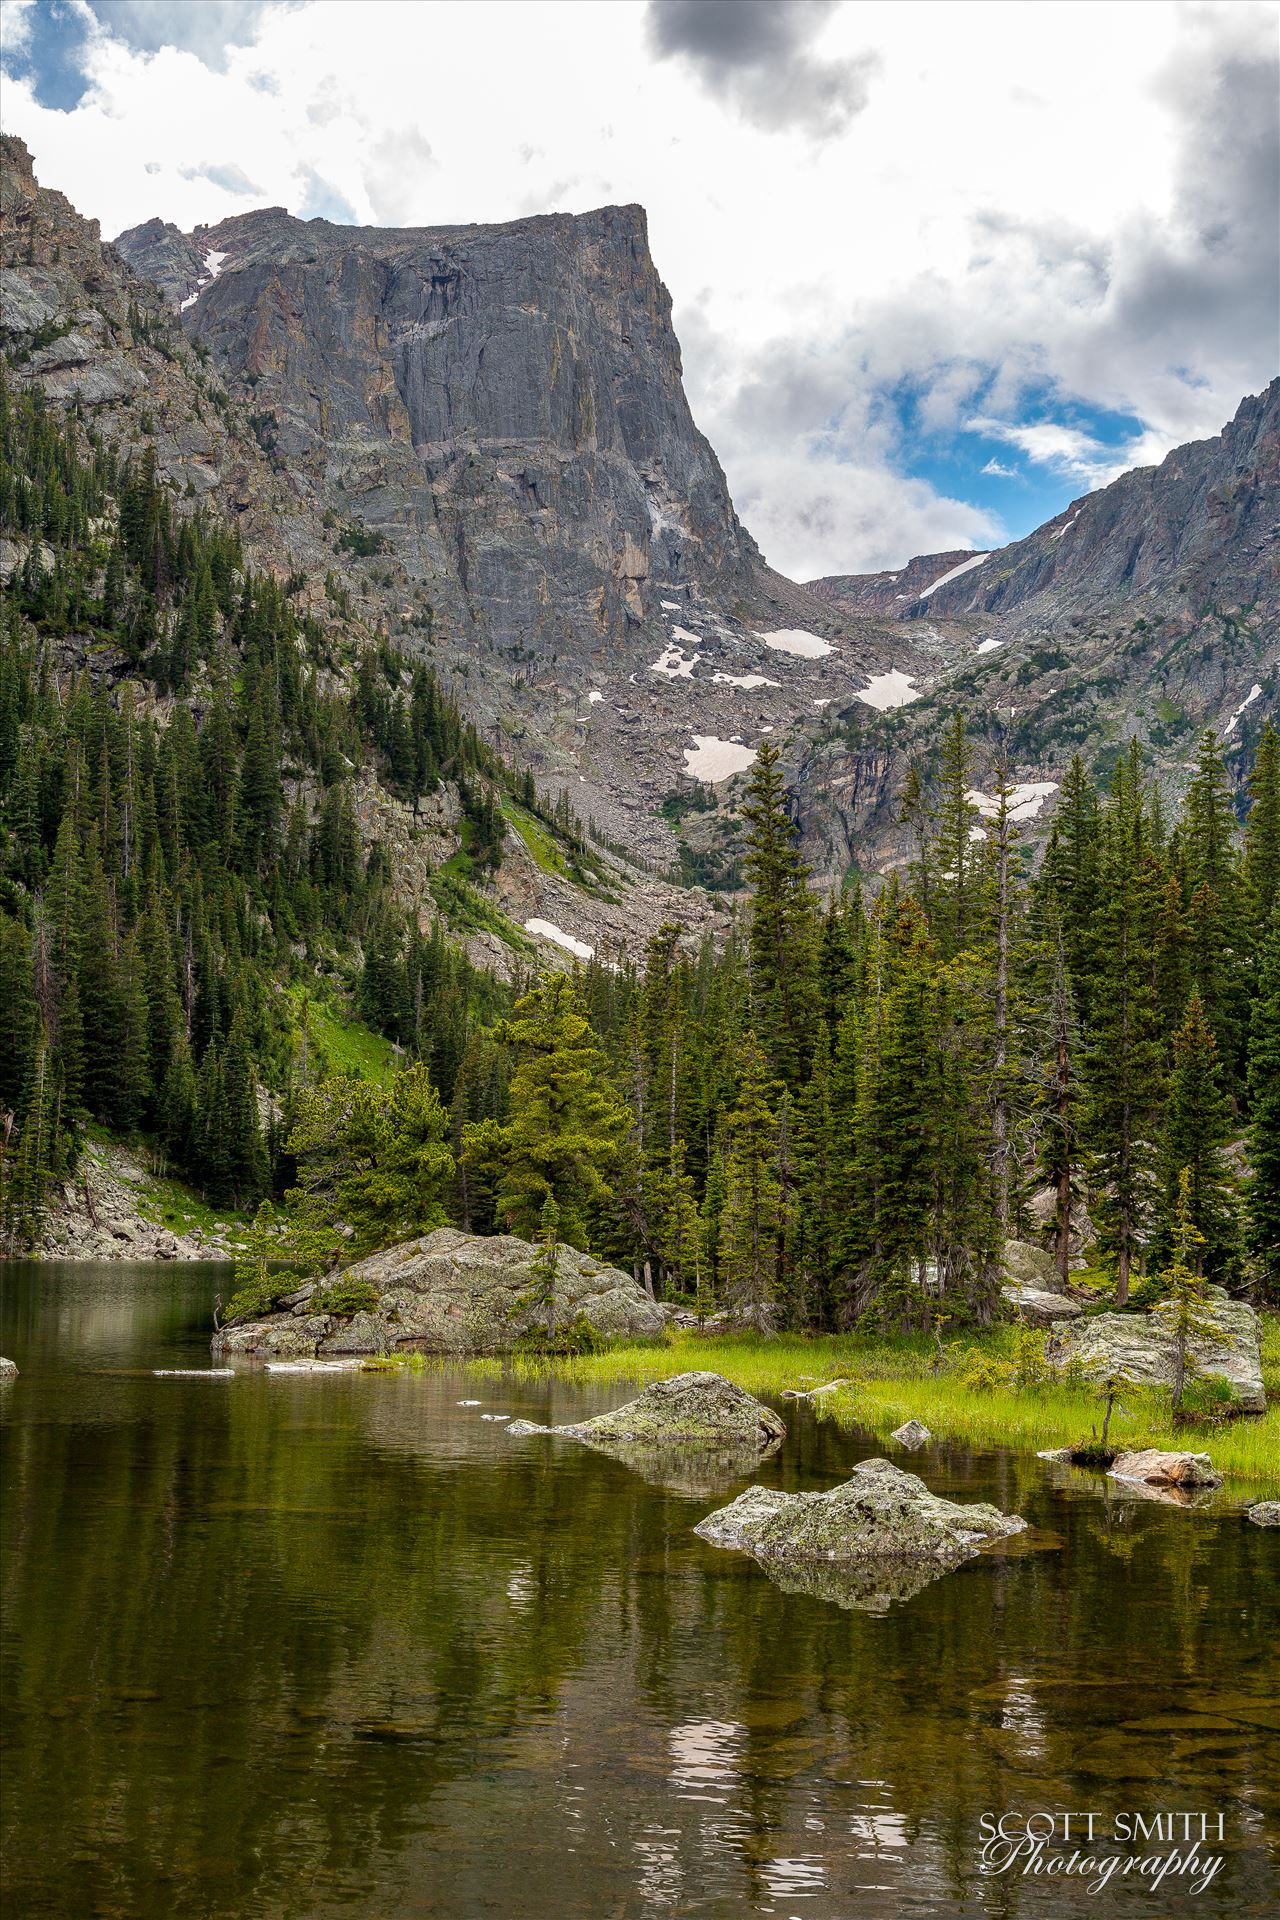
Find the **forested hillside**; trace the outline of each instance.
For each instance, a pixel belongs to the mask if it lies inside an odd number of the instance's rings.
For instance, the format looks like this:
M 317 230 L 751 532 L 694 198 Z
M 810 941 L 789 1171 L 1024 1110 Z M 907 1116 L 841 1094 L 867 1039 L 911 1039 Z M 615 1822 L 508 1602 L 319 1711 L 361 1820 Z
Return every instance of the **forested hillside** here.
M 51 1184 L 71 1169 L 87 1119 L 127 1134 L 141 1128 L 217 1202 L 251 1203 L 272 1189 L 278 1148 L 277 1116 L 302 1056 L 314 1075 L 324 1058 L 306 1029 L 304 983 L 354 989 L 368 1022 L 423 1059 L 450 1093 L 472 1029 L 504 1004 L 505 991 L 450 944 L 438 917 L 427 932 L 396 898 L 382 849 L 363 849 L 353 813 L 351 772 L 372 762 L 387 790 L 417 800 L 447 776 L 460 791 L 472 867 L 497 858 L 504 791 L 518 790 L 527 808 L 541 802 L 480 743 L 426 668 L 351 629 L 295 613 L 290 588 L 247 567 L 234 534 L 199 510 L 179 513 L 148 448 L 139 460 L 122 459 L 80 423 L 0 384 L 0 533 L 17 556 L 0 610 L 0 1109 L 4 1110 L 3 1206 L 6 1235 L 19 1246 L 34 1239 Z

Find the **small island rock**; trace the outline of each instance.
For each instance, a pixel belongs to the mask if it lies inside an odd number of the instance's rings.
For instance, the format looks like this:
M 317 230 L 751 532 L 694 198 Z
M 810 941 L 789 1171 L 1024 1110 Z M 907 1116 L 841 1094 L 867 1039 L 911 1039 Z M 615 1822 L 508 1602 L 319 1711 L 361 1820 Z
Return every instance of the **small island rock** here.
M 933 1437 L 931 1431 L 921 1422 L 912 1418 L 893 1432 L 891 1438 L 899 1444 L 911 1450 L 915 1450 L 928 1443 Z
M 1280 1527 L 1280 1501 L 1255 1502 L 1246 1512 L 1247 1519 L 1256 1525 L 1263 1527 Z
M 558 1433 L 595 1445 L 609 1446 L 616 1443 L 664 1448 L 679 1447 L 740 1448 L 763 1454 L 785 1438 L 785 1426 L 775 1413 L 741 1388 L 711 1371 L 691 1371 L 651 1383 L 636 1399 L 591 1420 L 554 1429 Z
M 1125 1481 L 1180 1487 L 1212 1487 L 1220 1485 L 1223 1477 L 1213 1466 L 1208 1454 L 1149 1449 L 1118 1454 L 1109 1469 L 1112 1477 Z
M 694 1530 L 712 1544 L 747 1551 L 764 1564 L 801 1565 L 814 1562 L 854 1562 L 880 1558 L 934 1562 L 945 1569 L 972 1558 L 991 1542 L 1024 1531 L 1026 1521 L 985 1504 L 958 1504 L 931 1494 L 922 1480 L 879 1457 L 860 1463 L 846 1482 L 828 1492 L 793 1494 L 753 1485 L 729 1505 L 707 1516 Z
M 0 1357 L 0 1380 L 11 1380 L 17 1378 L 19 1371 L 15 1363 L 8 1358 Z

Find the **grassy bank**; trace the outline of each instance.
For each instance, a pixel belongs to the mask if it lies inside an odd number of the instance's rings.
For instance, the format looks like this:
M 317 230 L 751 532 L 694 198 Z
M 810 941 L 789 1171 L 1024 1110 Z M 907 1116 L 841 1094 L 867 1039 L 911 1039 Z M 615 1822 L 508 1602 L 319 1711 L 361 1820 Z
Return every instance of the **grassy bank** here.
M 520 1357 L 472 1363 L 482 1372 L 535 1375 L 553 1364 L 557 1373 L 584 1385 L 640 1384 L 693 1368 L 712 1369 L 756 1394 L 778 1397 L 786 1388 L 804 1389 L 839 1378 L 851 1383 L 822 1395 L 813 1403 L 820 1416 L 884 1436 L 911 1417 L 921 1419 L 939 1439 L 981 1448 L 1000 1447 L 1029 1452 L 1077 1443 L 1103 1418 L 1097 1389 L 1086 1383 L 1014 1385 L 975 1389 L 961 1379 L 962 1356 L 972 1348 L 998 1361 L 1015 1359 L 1016 1331 L 1002 1326 L 983 1334 L 967 1335 L 949 1346 L 945 1368 L 934 1373 L 934 1347 L 924 1339 L 879 1339 L 867 1336 L 724 1336 L 678 1331 L 651 1345 L 619 1345 L 597 1355 L 552 1362 Z M 1123 1448 L 1160 1447 L 1207 1451 L 1223 1473 L 1280 1491 L 1280 1315 L 1264 1317 L 1263 1370 L 1270 1406 L 1264 1417 L 1172 1428 L 1167 1394 L 1151 1390 L 1127 1391 L 1111 1422 L 1111 1439 Z

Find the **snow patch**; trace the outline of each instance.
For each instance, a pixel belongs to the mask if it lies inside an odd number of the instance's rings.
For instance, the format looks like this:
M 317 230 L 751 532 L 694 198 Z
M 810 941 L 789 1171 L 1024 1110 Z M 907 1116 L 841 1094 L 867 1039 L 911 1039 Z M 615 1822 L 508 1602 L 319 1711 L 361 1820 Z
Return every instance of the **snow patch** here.
M 1060 539 L 1073 528 L 1080 516 L 1078 512 L 1060 528 L 1055 530 L 1051 533 L 1050 538 L 1056 540 Z
M 737 676 L 716 671 L 712 676 L 714 682 L 724 684 L 745 690 L 755 690 L 762 687 L 780 688 L 781 684 L 762 675 L 752 674 Z
M 987 837 L 986 831 L 981 827 L 975 826 L 970 828 L 968 837 L 971 842 L 978 842 L 985 841 Z
M 1231 716 L 1223 731 L 1224 739 L 1233 732 L 1237 722 L 1248 706 L 1261 696 L 1262 688 L 1260 684 L 1255 683 L 1244 700 Z
M 663 610 L 673 612 L 678 612 L 682 611 L 682 607 L 681 603 L 673 602 L 666 600 L 661 600 L 660 605 Z
M 180 303 L 179 311 L 186 311 L 195 304 L 201 292 L 217 278 L 228 255 L 226 251 L 210 250 L 204 256 L 204 274 L 198 278 L 195 290 Z
M 986 638 L 980 642 L 976 650 L 979 655 L 985 654 L 999 648 L 1004 644 L 1000 639 Z
M 690 656 L 685 654 L 684 647 L 677 645 L 669 645 L 663 652 L 659 659 L 650 665 L 649 671 L 663 676 L 670 680 L 678 678 L 692 679 L 694 668 L 701 656 L 695 652 Z
M 713 736 L 694 736 L 694 747 L 683 749 L 687 773 L 695 778 L 712 783 L 718 782 L 746 770 L 756 759 L 756 750 L 736 742 L 723 740 Z
M 984 552 L 973 556 L 945 573 L 917 596 L 921 600 L 927 599 L 940 588 L 984 563 L 990 554 Z
M 872 677 L 865 688 L 857 691 L 855 697 L 881 711 L 886 711 L 903 706 L 921 697 L 921 692 L 912 685 L 912 677 L 896 669 L 884 674 Z
M 210 280 L 216 279 L 221 272 L 223 264 L 229 256 L 226 251 L 210 250 L 204 255 L 204 265 Z
M 765 645 L 772 650 L 805 659 L 819 659 L 834 651 L 832 643 L 805 630 L 784 629 L 762 635 Z
M 525 931 L 556 945 L 582 959 L 588 960 L 594 957 L 594 947 L 563 931 L 553 923 L 541 918 L 532 918 L 524 922 Z
M 696 648 L 702 644 L 702 636 L 697 634 L 678 624 L 673 624 L 671 630 L 672 638 L 677 641 Z
M 818 709 L 823 709 L 832 704 L 831 698 L 815 698 L 813 703 Z
M 1014 820 L 1026 820 L 1036 817 L 1045 799 L 1058 790 L 1058 782 L 1046 781 L 1019 784 L 1010 789 L 1008 796 L 1009 817 Z M 966 798 L 985 818 L 994 819 L 999 811 L 999 799 L 977 790 L 968 790 Z
M 601 702 L 604 697 L 602 692 L 598 690 L 591 690 L 588 695 L 588 704 L 593 705 Z

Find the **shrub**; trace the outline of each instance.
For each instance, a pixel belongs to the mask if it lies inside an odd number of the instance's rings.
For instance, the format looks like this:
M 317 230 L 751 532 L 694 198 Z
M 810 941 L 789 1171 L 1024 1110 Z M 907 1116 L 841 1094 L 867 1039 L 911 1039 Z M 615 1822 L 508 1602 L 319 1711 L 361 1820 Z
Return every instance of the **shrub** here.
M 960 1374 L 960 1383 L 967 1390 L 980 1392 L 1007 1388 L 1014 1384 L 1017 1377 L 1017 1369 L 1014 1363 L 986 1353 L 977 1348 L 968 1348 L 964 1354 Z
M 329 1286 L 317 1289 L 309 1304 L 316 1311 L 344 1317 L 375 1309 L 378 1303 L 378 1293 L 369 1281 L 340 1274 Z

